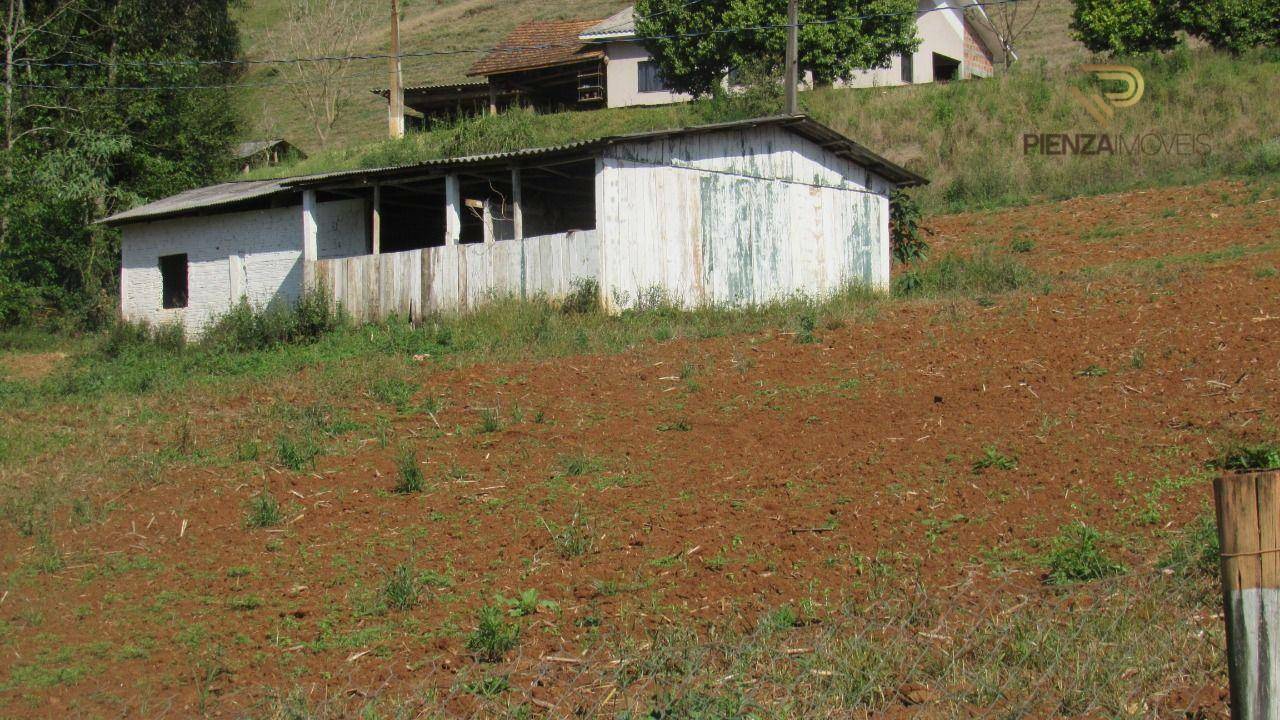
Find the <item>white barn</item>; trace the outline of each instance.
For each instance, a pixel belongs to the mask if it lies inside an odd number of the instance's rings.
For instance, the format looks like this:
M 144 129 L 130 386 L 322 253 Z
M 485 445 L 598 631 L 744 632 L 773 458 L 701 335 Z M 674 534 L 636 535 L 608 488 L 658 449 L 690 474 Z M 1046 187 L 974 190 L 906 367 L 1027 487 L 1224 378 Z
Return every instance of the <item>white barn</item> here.
M 786 116 L 596 139 L 562 146 L 429 162 L 416 165 L 263 181 L 232 182 L 188 192 L 112 216 L 104 221 L 122 228 L 121 314 L 125 320 L 181 324 L 194 336 L 243 299 L 256 306 L 294 302 L 306 287 L 321 289 L 359 320 L 467 310 L 495 296 L 564 296 L 577 280 L 595 280 L 603 306 L 617 312 L 658 294 L 682 306 L 762 304 L 798 294 L 819 297 L 851 283 L 886 289 L 889 282 L 889 195 L 894 188 L 924 183 L 923 179 L 805 116 Z

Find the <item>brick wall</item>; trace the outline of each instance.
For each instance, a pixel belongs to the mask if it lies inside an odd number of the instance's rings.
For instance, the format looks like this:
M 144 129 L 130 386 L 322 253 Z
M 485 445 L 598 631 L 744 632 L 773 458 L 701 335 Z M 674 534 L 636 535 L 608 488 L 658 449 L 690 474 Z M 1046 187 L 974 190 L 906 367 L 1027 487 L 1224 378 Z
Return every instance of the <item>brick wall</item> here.
M 124 226 L 122 240 L 121 317 L 154 325 L 181 323 L 189 336 L 196 336 L 243 297 L 258 308 L 274 303 L 293 303 L 300 296 L 302 284 L 302 233 L 300 205 L 281 208 L 172 219 Z M 363 200 L 347 200 L 320 204 L 318 211 L 318 257 L 325 258 L 364 254 L 367 246 Z M 186 308 L 164 309 L 162 301 L 162 280 L 158 258 L 183 252 L 188 256 L 188 303 Z
M 969 20 L 965 18 L 964 23 L 965 32 L 964 43 L 964 65 L 968 74 L 989 77 L 994 73 L 994 65 L 992 55 L 986 47 L 979 39 Z

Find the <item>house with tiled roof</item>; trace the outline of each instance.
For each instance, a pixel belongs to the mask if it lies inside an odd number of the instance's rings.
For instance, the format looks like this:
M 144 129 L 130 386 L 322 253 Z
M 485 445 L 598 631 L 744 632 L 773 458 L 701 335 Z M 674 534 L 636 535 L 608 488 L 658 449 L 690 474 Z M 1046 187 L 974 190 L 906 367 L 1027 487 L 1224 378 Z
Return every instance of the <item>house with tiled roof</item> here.
M 667 86 L 657 64 L 638 35 L 634 7 L 628 7 L 604 20 L 529 21 L 517 27 L 498 45 L 471 67 L 467 74 L 478 81 L 461 85 L 406 89 L 406 106 L 429 118 L 450 115 L 495 112 L 516 103 L 548 111 L 667 104 L 691 99 Z M 870 87 L 928 83 L 990 76 L 1012 51 L 1004 46 L 981 5 L 953 0 L 919 0 L 917 11 L 917 35 L 921 43 L 914 53 L 894 57 L 886 67 L 859 71 L 842 87 Z

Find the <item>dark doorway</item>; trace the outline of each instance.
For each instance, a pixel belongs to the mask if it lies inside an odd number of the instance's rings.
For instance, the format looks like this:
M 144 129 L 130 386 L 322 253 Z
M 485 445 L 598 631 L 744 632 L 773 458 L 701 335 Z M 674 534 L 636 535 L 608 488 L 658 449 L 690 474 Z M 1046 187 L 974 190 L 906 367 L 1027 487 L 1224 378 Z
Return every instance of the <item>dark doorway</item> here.
M 162 278 L 162 306 L 166 309 L 186 308 L 188 304 L 188 254 L 176 254 L 159 257 L 158 263 Z

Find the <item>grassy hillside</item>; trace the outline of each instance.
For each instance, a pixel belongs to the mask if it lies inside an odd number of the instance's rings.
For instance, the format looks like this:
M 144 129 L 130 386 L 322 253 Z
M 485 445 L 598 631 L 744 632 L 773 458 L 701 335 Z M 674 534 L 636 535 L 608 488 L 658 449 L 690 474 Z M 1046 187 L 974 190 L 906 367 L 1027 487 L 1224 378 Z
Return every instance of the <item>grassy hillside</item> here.
M 571 4 L 539 0 L 403 0 L 402 50 L 409 53 L 440 49 L 482 48 L 493 45 L 521 21 L 533 19 L 602 18 L 629 4 L 624 0 L 582 0 Z M 318 143 L 303 114 L 279 87 L 247 87 L 240 96 L 246 139 L 284 137 L 308 151 L 316 151 Z M 357 62 L 348 84 L 356 93 L 349 111 L 340 122 L 330 145 L 341 147 L 383 138 L 385 104 L 367 90 L 386 86 L 386 63 L 382 59 Z M 1031 27 L 1019 41 L 1020 55 L 1026 63 L 1043 60 L 1053 67 L 1080 57 L 1080 47 L 1068 38 L 1067 28 L 1070 0 L 1042 0 Z M 252 59 L 277 58 L 281 54 L 271 41 L 271 32 L 281 26 L 289 0 L 245 0 L 238 12 L 248 58 Z M 404 79 L 409 86 L 462 80 L 477 55 L 466 53 L 457 55 L 407 59 L 404 64 Z M 384 24 L 378 24 L 358 42 L 359 52 L 387 52 L 389 43 Z M 258 86 L 280 81 L 277 70 L 258 67 L 243 79 L 246 86 Z
M 491 47 L 519 23 L 532 19 L 604 18 L 629 4 L 623 0 L 581 0 L 571 4 L 537 0 L 402 0 L 402 52 L 411 53 L 429 50 Z M 309 151 L 317 150 L 317 141 L 303 113 L 280 88 L 251 87 L 240 95 L 246 138 L 284 137 Z M 387 86 L 387 64 L 385 60 L 357 61 L 348 84 L 357 92 L 348 114 L 339 122 L 332 144 L 339 146 L 363 142 L 385 136 L 385 101 L 366 91 Z M 238 13 L 248 59 L 274 58 L 280 55 L 271 41 L 271 32 L 281 25 L 290 0 L 246 0 Z M 406 59 L 402 68 L 407 85 L 420 85 L 464 80 L 466 69 L 479 58 L 477 54 L 467 53 L 455 55 Z M 358 41 L 359 52 L 384 53 L 390 50 L 385 23 L 377 25 Z M 249 86 L 271 84 L 278 75 L 272 68 L 256 68 L 243 79 Z
M 1015 204 L 1038 198 L 1060 198 L 1145 186 L 1190 182 L 1225 174 L 1255 174 L 1280 171 L 1280 114 L 1266 97 L 1280 67 L 1280 57 L 1274 53 L 1235 58 L 1203 49 L 1179 51 L 1162 58 L 1137 61 L 1147 79 L 1147 95 L 1137 106 L 1120 110 L 1106 133 L 1127 139 L 1146 138 L 1148 152 L 1131 155 L 1099 156 L 1025 155 L 1023 134 L 1102 132 L 1069 91 L 1084 81 L 1073 69 L 1028 62 L 990 81 L 864 90 L 823 90 L 801 94 L 803 108 L 819 119 L 932 180 L 919 194 L 929 212 Z M 304 163 L 269 170 L 282 175 L 404 164 L 435 158 L 559 144 L 591 137 L 715 121 L 775 112 L 777 108 L 758 101 L 734 99 L 671 106 L 540 115 L 525 111 L 466 121 L 398 141 L 385 140 L 318 153 Z M 1201 153 L 1163 152 L 1158 145 L 1199 136 Z

